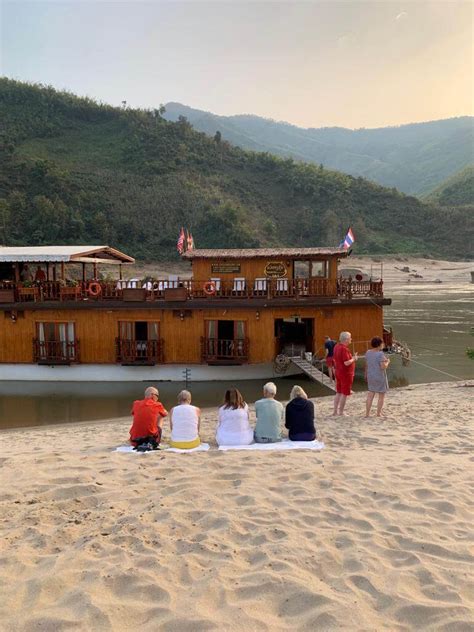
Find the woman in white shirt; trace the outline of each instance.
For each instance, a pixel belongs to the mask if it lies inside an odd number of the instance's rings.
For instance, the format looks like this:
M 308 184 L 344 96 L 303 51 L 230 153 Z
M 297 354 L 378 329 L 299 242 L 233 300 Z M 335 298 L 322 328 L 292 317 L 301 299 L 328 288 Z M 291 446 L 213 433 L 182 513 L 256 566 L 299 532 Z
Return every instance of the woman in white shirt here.
M 182 449 L 191 449 L 199 446 L 201 442 L 199 435 L 201 410 L 191 404 L 191 393 L 186 390 L 182 390 L 178 396 L 178 405 L 172 408 L 170 412 L 170 419 L 171 435 L 170 446 Z
M 249 413 L 248 406 L 245 402 L 240 392 L 234 388 L 230 388 L 225 393 L 224 403 L 218 410 L 218 425 L 216 435 L 216 440 L 218 445 L 247 445 L 253 442 L 253 431 L 249 423 Z

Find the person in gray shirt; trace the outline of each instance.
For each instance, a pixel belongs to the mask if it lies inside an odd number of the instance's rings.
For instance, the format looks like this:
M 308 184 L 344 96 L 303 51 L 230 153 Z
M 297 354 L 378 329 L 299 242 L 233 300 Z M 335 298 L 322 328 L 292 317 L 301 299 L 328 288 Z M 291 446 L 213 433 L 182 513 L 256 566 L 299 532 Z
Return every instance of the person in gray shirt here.
M 257 419 L 255 428 L 254 437 L 256 443 L 272 443 L 281 441 L 281 424 L 284 419 L 284 408 L 282 404 L 274 399 L 278 388 L 273 382 L 269 382 L 263 386 L 263 399 L 256 401 L 255 406 L 256 417 Z

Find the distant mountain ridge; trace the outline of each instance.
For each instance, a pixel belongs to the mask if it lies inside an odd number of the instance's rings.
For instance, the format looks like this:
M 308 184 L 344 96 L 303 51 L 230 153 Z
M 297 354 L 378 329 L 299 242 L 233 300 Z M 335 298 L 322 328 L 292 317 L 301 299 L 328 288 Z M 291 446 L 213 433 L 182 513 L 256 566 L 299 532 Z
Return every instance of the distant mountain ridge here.
M 212 136 L 219 130 L 224 140 L 246 149 L 269 152 L 281 156 L 318 164 L 356 176 L 360 176 L 389 187 L 394 187 L 406 193 L 417 195 L 427 194 L 451 176 L 473 162 L 474 130 L 474 117 L 467 116 L 443 120 L 374 129 L 320 128 L 301 128 L 291 124 L 249 115 L 220 116 L 171 101 L 165 105 L 166 109 L 164 116 L 167 120 L 176 121 L 181 116 L 185 116 L 195 129 Z

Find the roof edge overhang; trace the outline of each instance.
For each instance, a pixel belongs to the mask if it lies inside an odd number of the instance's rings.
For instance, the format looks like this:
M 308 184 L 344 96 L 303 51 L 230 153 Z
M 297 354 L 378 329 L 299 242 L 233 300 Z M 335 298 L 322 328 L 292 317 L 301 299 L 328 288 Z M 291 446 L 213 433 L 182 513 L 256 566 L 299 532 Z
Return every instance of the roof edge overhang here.
M 332 257 L 343 258 L 347 257 L 350 253 L 349 251 L 341 248 L 325 249 L 311 249 L 276 249 L 273 251 L 270 249 L 207 249 L 187 251 L 181 255 L 183 259 L 189 260 L 198 259 L 251 259 L 264 258 L 266 259 L 288 257 L 289 258 L 325 258 Z

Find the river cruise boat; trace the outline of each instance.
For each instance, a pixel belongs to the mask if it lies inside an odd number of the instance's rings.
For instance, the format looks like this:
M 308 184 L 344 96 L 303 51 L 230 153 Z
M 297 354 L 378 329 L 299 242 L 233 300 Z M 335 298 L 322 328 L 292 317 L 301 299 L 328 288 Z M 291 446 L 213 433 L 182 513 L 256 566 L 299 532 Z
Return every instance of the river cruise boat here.
M 171 275 L 166 278 L 124 279 L 123 269 L 134 264 L 133 258 L 109 246 L 46 246 L 42 247 L 0 247 L 0 380 L 90 381 L 183 381 L 185 374 L 192 381 L 268 378 L 302 372 L 290 359 L 304 356 L 308 359 L 324 356 L 324 338 L 327 334 L 336 340 L 341 330 L 352 331 L 354 350 L 364 354 L 372 337 L 383 334 L 383 306 L 391 303 L 383 296 L 383 280 L 349 278 L 338 275 L 338 264 L 349 255 L 343 248 L 190 249 L 181 256 L 190 263 L 190 273 L 181 277 Z M 102 276 L 104 265 L 115 267 L 114 279 Z

